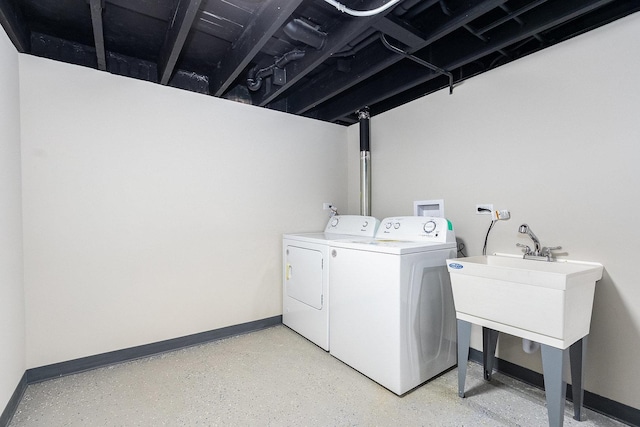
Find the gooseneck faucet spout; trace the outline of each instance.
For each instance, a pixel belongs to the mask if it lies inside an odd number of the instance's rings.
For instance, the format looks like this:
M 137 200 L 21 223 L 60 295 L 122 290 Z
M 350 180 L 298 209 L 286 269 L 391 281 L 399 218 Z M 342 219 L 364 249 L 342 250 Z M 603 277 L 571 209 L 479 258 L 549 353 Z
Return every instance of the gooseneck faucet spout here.
M 539 256 L 541 248 L 540 247 L 540 243 L 536 235 L 535 235 L 527 224 L 522 224 L 519 228 L 519 233 L 526 234 L 530 237 L 533 242 L 535 246 L 532 255 Z
M 539 240 L 527 224 L 523 224 L 519 226 L 518 231 L 519 233 L 526 234 L 530 237 L 534 244 L 534 248 L 533 250 L 527 245 L 525 245 L 517 242 L 516 246 L 523 248 L 524 252 L 523 258 L 528 259 L 554 261 L 555 257 L 552 251 L 554 250 L 561 249 L 561 246 L 549 247 L 541 247 Z

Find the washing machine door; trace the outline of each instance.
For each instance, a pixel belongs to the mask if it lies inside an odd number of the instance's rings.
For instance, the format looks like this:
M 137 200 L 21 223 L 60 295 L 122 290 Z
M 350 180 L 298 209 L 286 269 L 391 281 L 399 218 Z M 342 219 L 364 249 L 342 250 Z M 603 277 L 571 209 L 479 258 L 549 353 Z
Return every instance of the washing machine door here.
M 323 308 L 323 270 L 324 264 L 322 251 L 289 245 L 286 249 L 285 272 L 285 288 L 288 296 L 319 310 Z

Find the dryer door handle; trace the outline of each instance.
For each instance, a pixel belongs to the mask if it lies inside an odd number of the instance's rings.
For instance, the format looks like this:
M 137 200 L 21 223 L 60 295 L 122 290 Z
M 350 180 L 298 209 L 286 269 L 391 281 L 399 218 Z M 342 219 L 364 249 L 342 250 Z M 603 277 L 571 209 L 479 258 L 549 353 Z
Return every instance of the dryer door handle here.
M 290 280 L 292 271 L 292 267 L 291 264 L 287 263 L 286 268 L 286 280 Z

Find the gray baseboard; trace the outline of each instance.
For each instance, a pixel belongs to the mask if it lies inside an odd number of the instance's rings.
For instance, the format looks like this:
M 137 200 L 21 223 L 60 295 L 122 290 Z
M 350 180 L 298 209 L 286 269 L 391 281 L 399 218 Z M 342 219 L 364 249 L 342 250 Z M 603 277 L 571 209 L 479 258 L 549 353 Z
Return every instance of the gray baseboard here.
M 282 315 L 272 317 L 204 332 L 148 344 L 100 354 L 30 369 L 25 372 L 10 400 L 0 416 L 0 427 L 6 427 L 12 418 L 28 384 L 35 383 L 59 377 L 141 358 L 217 340 L 256 331 L 274 326 L 282 323 Z
M 640 427 L 640 410 L 584 390 L 584 407 L 585 407 L 631 426 Z M 494 368 L 499 372 L 533 386 L 544 389 L 544 383 L 542 374 L 501 359 L 496 358 Z M 471 348 L 469 359 L 482 365 L 483 356 L 481 351 Z M 568 384 L 566 398 L 572 401 L 572 389 L 570 384 Z
M 26 372 L 25 372 L 19 382 L 19 383 L 2 413 L 0 415 L 0 426 L 4 427 L 8 426 L 8 425 L 16 411 L 22 397 L 27 387 Z
M 259 330 L 282 323 L 282 315 L 218 329 L 153 343 L 77 359 L 30 369 L 26 372 L 28 384 L 34 383 L 62 376 L 81 372 L 101 367 L 145 357 L 161 353 L 204 343 Z

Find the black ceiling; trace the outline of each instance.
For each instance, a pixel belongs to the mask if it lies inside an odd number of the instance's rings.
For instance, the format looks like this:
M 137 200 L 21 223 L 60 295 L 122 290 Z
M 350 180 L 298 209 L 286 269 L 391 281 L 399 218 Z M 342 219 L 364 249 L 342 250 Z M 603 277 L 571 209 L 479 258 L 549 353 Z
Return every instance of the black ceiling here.
M 454 86 L 463 80 L 600 26 L 640 10 L 639 0 L 404 0 L 373 16 L 354 17 L 321 0 L 0 0 L 0 21 L 18 51 L 140 79 L 340 124 L 357 122 L 356 110 L 369 105 L 372 116 L 439 89 Z M 347 8 L 360 11 L 377 9 L 394 0 L 342 0 Z

